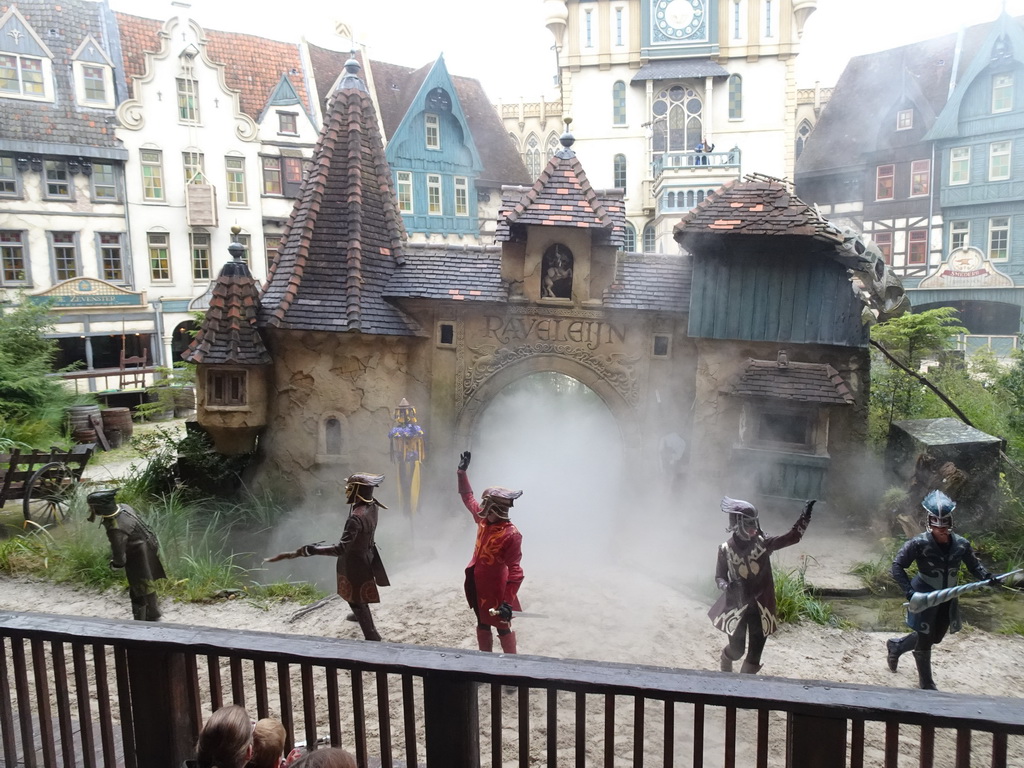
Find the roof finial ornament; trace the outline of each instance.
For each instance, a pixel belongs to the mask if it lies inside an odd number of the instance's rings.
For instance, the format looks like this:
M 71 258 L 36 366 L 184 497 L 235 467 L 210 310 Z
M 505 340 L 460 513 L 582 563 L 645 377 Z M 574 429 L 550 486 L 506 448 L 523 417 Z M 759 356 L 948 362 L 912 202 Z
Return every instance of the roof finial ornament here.
M 565 129 L 559 139 L 562 149 L 555 152 L 556 156 L 563 158 L 570 158 L 576 156 L 572 149 L 575 139 L 573 135 L 570 131 L 570 127 L 573 120 L 572 117 L 566 116 L 563 121 L 565 125 Z
M 235 262 L 242 262 L 245 254 L 245 248 L 239 240 L 239 235 L 241 231 L 241 227 L 236 224 L 230 228 L 232 240 L 227 249 Z
M 351 89 L 367 92 L 367 87 L 359 75 L 361 68 L 359 61 L 355 57 L 355 51 L 351 51 L 349 59 L 344 63 L 344 71 L 339 79 L 336 89 L 336 91 Z

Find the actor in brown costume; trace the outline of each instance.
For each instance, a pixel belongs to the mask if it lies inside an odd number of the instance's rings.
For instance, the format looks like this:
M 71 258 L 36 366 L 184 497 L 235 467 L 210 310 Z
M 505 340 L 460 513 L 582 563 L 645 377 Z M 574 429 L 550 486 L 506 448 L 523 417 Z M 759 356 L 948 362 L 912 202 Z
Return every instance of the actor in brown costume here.
M 90 513 L 87 521 L 92 522 L 98 516 L 105 529 L 112 551 L 110 568 L 124 568 L 128 582 L 134 620 L 157 621 L 161 616 L 158 606 L 154 583 L 157 579 L 163 579 L 167 577 L 158 555 L 158 541 L 154 533 L 141 519 L 131 506 L 116 503 L 116 489 L 93 492 L 86 497 Z
M 760 528 L 757 509 L 749 502 L 724 497 L 721 502 L 722 511 L 729 514 L 731 537 L 719 546 L 716 573 L 716 584 L 723 593 L 708 613 L 714 625 L 729 636 L 728 645 L 721 651 L 720 666 L 722 671 L 733 672 L 733 662 L 743 658 L 746 638 L 749 633 L 749 646 L 740 672 L 755 675 L 761 668 L 760 659 L 767 637 L 777 629 L 776 604 L 770 554 L 775 551 L 799 542 L 808 526 L 815 500 L 807 501 L 802 514 L 789 532 L 779 536 L 766 536 Z
M 525 576 L 520 565 L 522 536 L 516 526 L 509 521 L 509 511 L 515 499 L 523 493 L 496 486 L 485 489 L 482 495 L 482 504 L 476 501 L 466 471 L 472 458 L 469 451 L 461 453 L 457 472 L 458 488 L 464 504 L 472 514 L 478 527 L 473 555 L 465 571 L 465 593 L 469 604 L 477 618 L 477 635 L 479 651 L 493 651 L 492 627 L 496 628 L 503 653 L 513 654 L 517 652 L 515 632 L 511 628 L 512 612 L 521 610 L 517 593 Z
M 374 490 L 383 480 L 385 476 L 357 472 L 346 479 L 346 498 L 351 507 L 340 541 L 335 545 L 312 544 L 301 547 L 294 552 L 281 553 L 266 560 L 272 562 L 290 558 L 324 555 L 337 557 L 337 594 L 348 602 L 354 616 L 367 640 L 380 641 L 381 637 L 375 627 L 369 605 L 380 602 L 378 587 L 390 585 L 374 540 L 378 519 L 378 508 L 388 508 L 372 497 Z

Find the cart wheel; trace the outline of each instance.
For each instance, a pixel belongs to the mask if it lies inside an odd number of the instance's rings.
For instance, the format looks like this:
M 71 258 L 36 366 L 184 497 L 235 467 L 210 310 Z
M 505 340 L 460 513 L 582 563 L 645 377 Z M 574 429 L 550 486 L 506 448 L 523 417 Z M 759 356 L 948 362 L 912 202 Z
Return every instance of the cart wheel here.
M 64 521 L 67 517 L 74 489 L 78 481 L 72 469 L 65 463 L 53 462 L 44 465 L 35 471 L 24 488 L 23 513 L 26 521 L 35 521 L 42 526 Z

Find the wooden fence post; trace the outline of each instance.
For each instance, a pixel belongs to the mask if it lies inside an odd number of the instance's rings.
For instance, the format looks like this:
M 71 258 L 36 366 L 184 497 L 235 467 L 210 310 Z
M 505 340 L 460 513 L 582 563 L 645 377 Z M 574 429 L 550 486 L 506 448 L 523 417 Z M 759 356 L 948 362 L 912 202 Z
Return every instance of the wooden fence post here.
M 149 768 L 179 768 L 184 760 L 192 758 L 201 723 L 196 722 L 196 709 L 193 705 L 195 692 L 191 690 L 191 676 L 187 674 L 185 654 L 129 645 L 126 650 L 134 728 L 137 764 Z
M 841 768 L 846 765 L 847 741 L 847 721 L 841 718 L 829 718 L 796 713 L 789 713 L 787 720 L 787 768 Z
M 478 683 L 464 678 L 438 674 L 428 674 L 423 677 L 425 730 L 426 764 L 456 768 L 480 768 L 479 743 Z

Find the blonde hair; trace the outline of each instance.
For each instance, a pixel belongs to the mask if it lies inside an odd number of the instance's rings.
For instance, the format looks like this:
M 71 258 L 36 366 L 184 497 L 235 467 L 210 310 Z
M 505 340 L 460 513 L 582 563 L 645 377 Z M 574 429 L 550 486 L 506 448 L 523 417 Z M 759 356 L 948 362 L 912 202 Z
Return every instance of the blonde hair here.
M 238 705 L 229 705 L 216 710 L 207 721 L 200 732 L 197 747 L 197 762 L 201 768 L 243 768 L 248 758 L 252 741 L 252 722 L 246 710 Z
M 283 724 L 274 718 L 263 718 L 255 724 L 252 735 L 253 745 L 252 756 L 247 764 L 249 768 L 278 768 L 280 760 L 283 754 L 287 734 Z
M 325 748 L 311 752 L 292 764 L 289 768 L 357 768 L 357 763 L 354 756 L 349 752 L 340 748 Z

